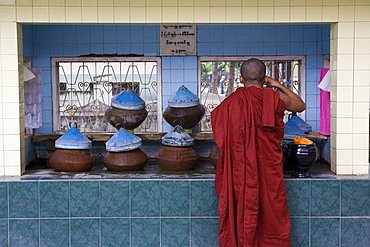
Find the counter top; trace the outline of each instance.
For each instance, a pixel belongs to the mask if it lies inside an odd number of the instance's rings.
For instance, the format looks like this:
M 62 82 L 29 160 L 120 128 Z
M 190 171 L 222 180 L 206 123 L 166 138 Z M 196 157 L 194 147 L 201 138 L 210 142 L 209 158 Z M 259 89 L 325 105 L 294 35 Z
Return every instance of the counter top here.
M 33 139 L 34 142 L 53 141 L 57 140 L 61 135 L 62 137 L 62 133 L 51 133 L 49 134 L 34 134 Z M 94 133 L 88 132 L 90 133 L 83 133 L 84 135 L 92 141 L 107 141 L 112 137 L 114 133 Z M 166 133 L 162 132 L 164 133 L 136 133 L 134 134 L 138 136 L 143 140 L 161 140 L 161 139 Z M 193 137 L 196 140 L 213 140 L 214 138 L 213 133 L 211 132 L 199 132 L 197 133 L 190 133 L 189 135 Z M 327 139 L 327 136 L 322 135 L 317 132 L 311 132 L 307 134 L 307 138 L 312 139 Z

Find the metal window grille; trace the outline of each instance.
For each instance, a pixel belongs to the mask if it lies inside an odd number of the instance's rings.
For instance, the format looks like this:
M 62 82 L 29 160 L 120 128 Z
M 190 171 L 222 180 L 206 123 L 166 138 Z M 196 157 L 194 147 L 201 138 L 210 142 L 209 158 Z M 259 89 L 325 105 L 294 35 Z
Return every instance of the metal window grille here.
M 104 116 L 105 112 L 110 106 L 112 97 L 125 90 L 134 90 L 146 103 L 146 107 L 148 114 L 146 120 L 134 131 L 140 133 L 155 133 L 161 130 L 159 123 L 161 117 L 158 110 L 162 107 L 158 105 L 160 96 L 159 72 L 160 63 L 158 58 L 145 58 L 120 60 L 116 58 L 107 58 L 103 59 L 99 58 L 90 59 L 77 58 L 71 59 L 66 58 L 54 61 L 56 78 L 54 86 L 54 94 L 57 102 L 54 117 L 54 131 L 65 132 L 72 125 L 76 124 L 78 128 L 81 132 L 96 132 L 100 133 L 117 131 L 107 121 Z
M 199 57 L 200 87 L 200 101 L 206 108 L 206 112 L 201 122 L 200 127 L 201 132 L 211 132 L 212 128 L 210 118 L 210 114 L 222 101 L 239 87 L 244 86 L 239 82 L 240 68 L 243 62 L 250 58 L 206 57 Z M 266 74 L 272 77 L 280 82 L 288 88 L 302 97 L 304 95 L 303 76 L 302 69 L 304 69 L 304 57 L 295 57 L 280 56 L 276 57 L 258 57 L 266 64 Z M 286 112 L 286 118 L 289 113 L 290 112 Z

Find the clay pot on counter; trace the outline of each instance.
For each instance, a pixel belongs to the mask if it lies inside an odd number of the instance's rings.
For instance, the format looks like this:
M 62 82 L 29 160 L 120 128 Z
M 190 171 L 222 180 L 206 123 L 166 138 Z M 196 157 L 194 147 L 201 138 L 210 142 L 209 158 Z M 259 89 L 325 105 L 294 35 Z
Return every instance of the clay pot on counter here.
M 134 132 L 133 130 L 139 126 L 144 121 L 148 114 L 147 110 L 145 108 L 145 104 L 144 100 L 137 95 L 132 89 L 127 91 L 123 91 L 114 97 L 112 98 L 111 105 L 105 113 L 105 117 L 110 124 L 118 130 L 121 128 L 124 128 L 132 133 Z
M 162 144 L 167 145 L 158 152 L 156 159 L 157 163 L 161 168 L 163 170 L 174 171 L 189 170 L 194 169 L 195 165 L 199 162 L 199 156 L 190 146 L 194 144 L 194 140 L 181 126 L 177 125 L 173 130 L 162 137 Z
M 186 132 L 191 133 L 191 129 L 195 127 L 201 120 L 205 113 L 205 107 L 199 103 L 199 99 L 190 91 L 183 84 L 176 92 L 168 101 L 168 106 L 164 112 L 163 117 L 169 124 L 173 126 L 180 125 Z
M 55 141 L 55 146 L 56 150 L 50 157 L 49 161 L 53 169 L 58 172 L 82 172 L 91 170 L 94 165 L 96 158 L 91 154 L 89 150 L 92 146 L 91 141 L 87 138 L 79 131 L 74 127 L 73 127 Z
M 147 160 L 148 159 L 146 154 L 139 148 L 130 151 L 120 152 L 108 152 L 103 159 L 104 164 L 108 170 L 113 171 L 132 171 L 141 170 L 145 167 Z
M 61 149 L 57 149 L 52 155 L 49 160 L 52 167 L 56 172 L 83 172 L 90 171 L 94 165 L 96 158 L 92 156 L 89 150 L 75 150 Z
M 146 109 L 134 110 L 128 110 L 116 108 L 111 106 L 112 107 L 109 107 L 105 113 L 105 117 L 110 124 L 119 131 L 120 128 L 124 128 L 128 130 L 133 130 L 139 126 L 140 126 L 142 122 L 147 118 L 148 113 Z
M 166 146 L 160 150 L 157 155 L 156 159 L 157 163 L 161 168 L 162 170 L 173 171 L 178 171 L 189 170 L 194 169 L 195 165 L 197 165 L 199 161 L 199 155 L 190 147 L 178 147 Z
M 106 143 L 106 147 L 107 153 L 103 159 L 104 164 L 108 170 L 115 171 L 132 171 L 139 170 L 143 169 L 146 164 L 148 158 L 146 154 L 139 148 L 142 144 L 141 138 L 131 133 L 122 127 L 118 132 L 113 135 Z
M 196 126 L 201 120 L 205 113 L 205 108 L 203 105 L 199 104 L 199 105 L 189 107 L 181 108 L 177 108 L 169 106 L 166 109 L 163 114 L 163 118 L 171 125 L 174 126 L 179 125 L 186 130 L 190 130 Z

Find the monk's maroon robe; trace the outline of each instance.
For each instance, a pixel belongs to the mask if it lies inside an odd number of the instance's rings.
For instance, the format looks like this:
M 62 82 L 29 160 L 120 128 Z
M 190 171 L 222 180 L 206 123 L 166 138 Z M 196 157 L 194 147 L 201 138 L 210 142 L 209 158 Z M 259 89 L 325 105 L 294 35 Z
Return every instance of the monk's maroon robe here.
M 290 246 L 290 225 L 285 186 L 283 181 L 282 160 L 282 149 L 280 145 L 284 135 L 284 127 L 283 118 L 285 106 L 284 102 L 279 99 L 279 93 L 270 89 L 262 89 L 252 86 L 239 88 L 222 102 L 211 114 L 211 120 L 215 141 L 220 150 L 216 173 L 215 189 L 219 198 L 219 204 L 218 208 L 220 220 L 219 240 L 222 247 L 245 247 L 249 246 L 258 247 Z

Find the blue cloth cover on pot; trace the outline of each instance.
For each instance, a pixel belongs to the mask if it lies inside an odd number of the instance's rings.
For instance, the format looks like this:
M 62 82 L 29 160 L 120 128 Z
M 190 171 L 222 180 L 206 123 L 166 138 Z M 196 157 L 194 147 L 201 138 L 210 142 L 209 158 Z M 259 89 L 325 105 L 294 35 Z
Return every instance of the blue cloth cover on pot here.
M 68 131 L 55 141 L 55 148 L 68 149 L 90 149 L 92 146 L 92 142 L 86 137 L 78 130 L 74 127 L 71 127 Z
M 143 99 L 137 94 L 132 90 L 127 90 L 129 91 L 123 91 L 117 95 L 112 98 L 111 102 L 111 106 L 115 107 L 116 108 L 127 110 L 140 110 L 144 108 L 145 108 L 145 103 Z
M 178 108 L 182 108 L 195 106 L 199 105 L 199 98 L 196 96 L 183 85 L 177 90 L 177 91 L 168 101 L 168 105 L 171 107 Z
M 178 147 L 185 146 L 190 146 L 194 144 L 194 139 L 179 125 L 177 125 L 172 131 L 167 133 L 166 135 L 162 137 L 162 144 L 170 146 L 180 146 Z
M 120 130 L 111 137 L 106 143 L 106 150 L 110 152 L 119 152 L 128 151 L 136 149 L 143 144 L 141 138 L 129 132 L 125 129 L 124 128 L 120 128 Z

